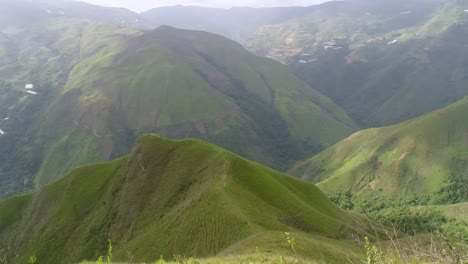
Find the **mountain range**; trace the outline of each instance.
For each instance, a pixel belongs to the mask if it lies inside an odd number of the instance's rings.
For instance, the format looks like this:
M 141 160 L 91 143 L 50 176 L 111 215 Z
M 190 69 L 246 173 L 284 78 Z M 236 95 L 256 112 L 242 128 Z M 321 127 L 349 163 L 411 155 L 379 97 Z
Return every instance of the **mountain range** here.
M 332 99 L 339 105 L 362 127 L 371 127 L 395 124 L 438 109 L 463 98 L 467 93 L 466 69 L 466 52 L 468 15 L 465 11 L 468 7 L 467 1 L 441 1 L 437 0 L 425 1 L 379 1 L 355 0 L 325 4 L 312 13 L 278 24 L 261 27 L 247 42 L 246 46 L 257 54 L 267 56 L 288 64 L 298 76 Z
M 285 256 L 295 260 L 334 263 L 377 263 L 382 254 L 364 237 L 381 239 L 387 224 L 394 227 L 388 243 L 407 245 L 407 239 L 425 246 L 429 240 L 425 235 L 409 238 L 404 235 L 439 230 L 440 245 L 430 236 L 431 255 L 455 238 L 465 242 L 468 232 L 466 213 L 468 198 L 468 96 L 467 84 L 468 0 L 356 0 L 336 1 L 308 7 L 223 9 L 179 6 L 158 8 L 140 14 L 121 8 L 113 8 L 66 0 L 16 1 L 0 0 L 0 199 L 0 247 L 0 262 L 18 263 L 73 263 L 96 260 L 111 248 L 117 261 L 153 262 L 160 258 L 244 256 L 252 263 L 252 255 Z M 439 256 L 445 261 L 453 260 L 454 248 L 463 252 L 462 242 Z
M 293 162 L 313 154 L 352 133 L 357 127 L 341 108 L 293 75 L 287 67 L 271 60 L 257 57 L 247 52 L 241 45 L 220 36 L 203 32 L 181 30 L 165 26 L 148 31 L 97 22 L 65 15 L 57 17 L 44 11 L 32 12 L 26 21 L 7 20 L 2 26 L 0 48 L 4 55 L 0 70 L 3 81 L 0 113 L 4 116 L 1 128 L 5 133 L 0 139 L 2 149 L 0 175 L 2 196 L 50 183 L 77 166 L 118 157 L 127 153 L 135 139 L 143 133 L 154 132 L 173 138 L 197 137 L 218 144 L 244 156 L 284 170 Z M 35 89 L 28 91 L 25 84 L 32 84 Z

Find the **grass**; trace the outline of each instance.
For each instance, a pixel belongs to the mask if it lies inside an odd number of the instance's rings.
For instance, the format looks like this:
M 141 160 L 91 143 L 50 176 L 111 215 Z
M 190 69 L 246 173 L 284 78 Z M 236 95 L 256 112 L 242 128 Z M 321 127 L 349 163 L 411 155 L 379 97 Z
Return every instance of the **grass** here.
M 468 217 L 468 202 L 463 202 L 465 203 L 461 203 L 450 205 L 446 205 L 436 206 L 435 208 L 443 212 L 448 218 L 461 220 L 466 221 L 467 221 Z
M 281 170 L 286 168 L 293 162 L 318 152 L 323 147 L 331 145 L 354 131 L 354 124 L 343 110 L 326 97 L 311 89 L 291 73 L 287 67 L 276 62 L 251 55 L 237 43 L 215 35 L 202 32 L 185 31 L 167 27 L 147 32 L 75 19 L 62 19 L 46 20 L 33 29 L 43 33 L 34 38 L 44 42 L 52 42 L 54 49 L 47 48 L 42 42 L 34 46 L 28 36 L 18 33 L 12 43 L 5 39 L 8 45 L 14 46 L 18 43 L 28 43 L 21 56 L 36 61 L 21 64 L 13 76 L 4 76 L 9 87 L 24 87 L 24 83 L 31 82 L 41 88 L 39 97 L 23 97 L 24 101 L 19 102 L 17 97 L 21 90 L 11 88 L 2 96 L 0 110 L 10 113 L 11 133 L 18 138 L 11 138 L 0 144 L 17 144 L 5 158 L 14 168 L 5 172 L 5 184 L 22 186 L 25 177 L 29 184 L 13 190 L 19 192 L 42 186 L 56 180 L 78 166 L 113 159 L 126 154 L 137 137 L 144 133 L 159 133 L 171 138 L 199 138 L 224 147 L 238 154 Z M 25 167 L 29 169 L 13 179 L 18 170 Z M 41 47 L 33 57 L 31 47 Z M 28 165 L 17 168 L 22 161 Z M 26 106 L 30 111 L 19 111 Z M 9 67 L 17 64 L 5 63 Z M 33 30 L 28 28 L 25 34 Z
M 74 145 L 69 138 L 74 138 L 66 124 L 73 124 L 74 119 L 69 115 L 65 115 L 62 111 L 58 114 L 62 117 L 61 122 L 47 123 L 53 116 L 51 105 L 60 97 L 63 89 L 69 80 L 69 73 L 78 62 L 99 53 L 107 43 L 119 43 L 124 39 L 129 38 L 138 34 L 137 30 L 121 28 L 115 26 L 65 17 L 45 20 L 38 19 L 31 13 L 26 24 L 15 20 L 8 21 L 18 30 L 0 33 L 0 49 L 5 53 L 0 62 L 0 88 L 1 92 L 0 101 L 0 114 L 2 118 L 9 117 L 8 122 L 1 122 L 2 129 L 8 131 L 7 136 L 0 139 L 0 145 L 4 150 L 1 157 L 2 165 L 0 180 L 0 197 L 10 196 L 14 194 L 32 190 L 35 184 L 41 185 L 52 181 L 76 167 L 92 161 L 96 162 L 100 160 L 89 145 L 67 157 L 55 154 Z M 33 97 L 26 94 L 24 90 L 25 83 L 33 83 L 39 95 Z M 76 136 L 81 143 L 89 141 L 89 137 Z M 68 141 L 69 145 L 64 145 L 64 141 Z M 39 179 L 33 179 L 40 173 Z
M 468 94 L 466 77 L 462 74 L 467 71 L 462 58 L 466 58 L 466 52 L 464 47 L 468 17 L 464 12 L 465 6 L 457 1 L 414 1 L 380 1 L 377 8 L 375 2 L 345 3 L 335 3 L 311 10 L 308 15 L 271 26 L 264 26 L 245 44 L 257 54 L 278 60 L 289 65 L 297 75 L 312 87 L 330 98 L 347 112 L 361 128 L 392 125 L 428 113 L 461 99 Z M 334 46 L 342 48 L 338 50 L 324 48 L 328 42 L 335 42 Z M 300 60 L 315 60 L 310 63 L 301 63 Z M 402 10 L 410 11 L 410 14 L 401 14 Z M 393 39 L 399 41 L 388 46 Z
M 22 263 L 28 256 L 36 256 L 38 261 L 50 263 L 75 262 L 85 259 L 95 259 L 104 253 L 108 238 L 113 241 L 114 260 L 132 260 L 136 262 L 153 262 L 161 256 L 169 259 L 174 256 L 215 257 L 224 257 L 253 254 L 252 249 L 257 247 L 268 256 L 278 255 L 294 256 L 285 240 L 284 231 L 294 235 L 297 256 L 306 260 L 339 262 L 348 259 L 359 259 L 363 252 L 353 241 L 353 237 L 368 234 L 369 226 L 360 216 L 342 211 L 312 184 L 283 174 L 253 162 L 245 160 L 213 145 L 197 140 L 171 141 L 152 135 L 140 137 L 129 156 L 110 162 L 87 166 L 76 170 L 63 179 L 21 199 L 19 205 L 15 202 L 17 198 L 0 203 L 16 209 L 0 219 L 0 244 L 11 241 L 11 245 L 22 245 L 9 250 L 12 263 Z
M 463 148 L 466 144 L 466 132 L 468 124 L 463 120 L 468 107 L 468 99 L 464 99 L 456 103 L 438 111 L 426 115 L 394 126 L 384 128 L 365 130 L 355 134 L 309 160 L 299 164 L 292 170 L 293 174 L 315 181 L 325 192 L 332 193 L 341 190 L 349 190 L 358 196 L 367 193 L 372 193 L 381 198 L 394 194 L 405 195 L 413 194 L 424 195 L 437 192 L 449 176 L 463 177 L 463 173 L 467 170 Z
M 387 240 L 383 241 L 372 242 L 365 236 L 362 246 L 365 250 L 367 258 L 357 261 L 348 258 L 345 263 L 355 264 L 359 263 L 376 264 L 445 264 L 449 263 L 454 264 L 462 264 L 468 262 L 468 255 L 464 254 L 467 245 L 456 244 L 445 237 L 441 233 L 419 236 L 398 238 L 398 231 L 388 232 Z M 169 264 L 173 263 L 186 264 L 226 264 L 235 263 L 258 264 L 262 263 L 277 264 L 310 264 L 343 263 L 341 262 L 329 261 L 322 260 L 316 261 L 300 258 L 296 255 L 296 245 L 294 236 L 290 232 L 285 232 L 286 239 L 284 242 L 289 246 L 291 255 L 286 257 L 269 253 L 261 252 L 257 246 L 254 253 L 203 259 L 187 258 L 175 256 L 173 261 L 166 261 L 162 256 L 154 263 L 159 264 Z M 111 264 L 112 246 L 108 249 L 107 263 Z M 79 264 L 103 263 L 104 257 L 100 256 L 97 262 L 82 262 Z

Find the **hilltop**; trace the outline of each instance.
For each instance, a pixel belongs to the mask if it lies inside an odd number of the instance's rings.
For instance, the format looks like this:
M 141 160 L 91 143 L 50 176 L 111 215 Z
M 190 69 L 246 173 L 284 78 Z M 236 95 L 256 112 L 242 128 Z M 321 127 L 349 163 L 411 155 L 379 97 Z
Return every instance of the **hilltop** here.
M 296 160 L 307 153 L 335 143 L 353 130 L 354 124 L 340 108 L 296 78 L 286 67 L 271 60 L 257 57 L 249 53 L 235 42 L 210 33 L 181 30 L 165 26 L 130 39 L 122 45 L 104 49 L 101 53 L 78 63 L 70 73 L 65 89 L 49 109 L 48 117 L 42 125 L 43 131 L 49 136 L 56 135 L 42 166 L 36 182 L 40 185 L 50 182 L 67 168 L 98 160 L 103 160 L 123 155 L 137 136 L 146 132 L 156 132 L 172 138 L 194 137 L 204 139 L 229 149 L 241 155 L 283 170 L 291 160 Z M 73 157 L 74 165 L 63 167 Z M 60 130 L 56 130 L 55 124 L 61 124 Z
M 170 141 L 155 135 L 145 135 L 138 140 L 128 156 L 110 162 L 91 165 L 77 169 L 61 180 L 45 187 L 37 192 L 0 201 L 0 245 L 8 250 L 10 263 L 24 263 L 28 257 L 34 255 L 42 263 L 68 263 L 95 259 L 106 252 L 107 239 L 113 240 L 114 260 L 153 261 L 162 256 L 169 258 L 175 255 L 200 257 L 251 254 L 255 247 L 276 254 L 288 254 L 288 247 L 284 240 L 284 230 L 295 233 L 298 254 L 308 259 L 325 260 L 335 263 L 360 257 L 359 252 L 349 239 L 356 234 L 364 234 L 367 227 L 358 216 L 341 210 L 311 183 L 288 176 L 237 156 L 213 145 L 197 140 Z

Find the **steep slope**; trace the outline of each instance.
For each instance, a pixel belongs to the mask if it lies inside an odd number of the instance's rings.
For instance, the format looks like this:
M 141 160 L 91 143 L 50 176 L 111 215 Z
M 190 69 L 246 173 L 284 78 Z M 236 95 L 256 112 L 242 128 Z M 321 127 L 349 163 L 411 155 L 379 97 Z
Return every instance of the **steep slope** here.
M 366 130 L 357 133 L 346 139 L 309 160 L 299 164 L 293 169 L 292 173 L 306 179 L 310 179 L 317 183 L 325 192 L 332 193 L 339 191 L 350 191 L 359 197 L 369 194 L 382 198 L 393 196 L 404 197 L 414 196 L 431 200 L 435 203 L 452 203 L 468 200 L 467 194 L 468 186 L 468 132 L 468 97 L 445 108 L 413 120 L 389 127 Z
M 63 179 L 44 188 L 39 192 L 13 198 L 0 202 L 0 246 L 7 249 L 9 263 L 24 263 L 29 256 L 35 255 L 40 263 L 73 263 L 85 259 L 95 259 L 106 251 L 107 239 L 113 240 L 114 260 L 153 261 L 161 256 L 170 257 L 175 255 L 190 256 L 212 256 L 220 254 L 240 254 L 251 253 L 252 247 L 264 248 L 276 253 L 287 252 L 287 245 L 284 241 L 284 231 L 293 231 L 298 241 L 298 253 L 308 258 L 326 260 L 335 263 L 356 258 L 358 253 L 351 242 L 344 239 L 363 232 L 365 226 L 359 218 L 334 206 L 314 185 L 285 175 L 234 155 L 215 146 L 196 140 L 170 141 L 154 135 L 145 135 L 138 140 L 130 155 L 111 162 L 92 165 L 75 170 Z M 340 242 L 336 238 L 345 240 Z
M 327 98 L 309 88 L 284 67 L 274 62 L 251 55 L 236 43 L 207 33 L 183 31 L 165 28 L 150 32 L 108 24 L 97 23 L 85 15 L 47 13 L 46 5 L 79 5 L 72 11 L 80 13 L 86 4 L 57 1 L 36 2 L 29 4 L 23 1 L 8 1 L 0 11 L 0 149 L 0 198 L 53 181 L 73 168 L 91 162 L 108 160 L 126 154 L 137 136 L 146 132 L 156 132 L 176 138 L 190 136 L 210 140 L 240 154 L 284 169 L 291 161 L 300 159 L 334 143 L 352 132 L 354 125 L 343 111 Z M 26 89 L 26 84 L 32 84 L 34 89 Z M 107 22 L 104 12 L 101 17 Z
M 315 8 L 314 6 L 308 7 L 288 7 L 266 8 L 233 8 L 229 9 L 183 6 L 168 7 L 156 8 L 142 13 L 141 15 L 151 22 L 156 26 L 167 25 L 183 29 L 200 30 L 218 34 L 232 39 L 238 41 L 243 41 L 253 33 L 261 26 L 266 25 L 279 23 L 308 13 Z
M 251 55 L 238 44 L 222 37 L 202 32 L 180 30 L 168 27 L 163 27 L 129 40 L 122 46 L 104 50 L 99 54 L 79 63 L 70 74 L 62 95 L 51 105 L 40 131 L 40 137 L 48 137 L 49 150 L 42 163 L 36 183 L 42 185 L 54 180 L 69 169 L 85 163 L 105 160 L 123 155 L 137 136 L 146 132 L 155 132 L 174 138 L 194 137 L 208 140 L 244 156 L 283 169 L 293 160 L 331 144 L 350 134 L 353 124 L 344 112 L 329 100 L 300 81 L 281 64 Z
M 22 6 L 20 2 L 9 2 L 0 9 L 0 128 L 3 132 L 0 136 L 0 147 L 2 151 L 0 155 L 0 197 L 33 188 L 32 176 L 36 174 L 44 154 L 43 150 L 44 146 L 43 142 L 38 142 L 38 131 L 46 116 L 47 109 L 66 84 L 70 72 L 79 61 L 95 54 L 108 45 L 118 45 L 121 41 L 140 33 L 136 30 L 64 17 L 58 17 L 49 15 L 32 7 Z M 29 90 L 25 88 L 26 84 L 32 84 L 33 88 Z
M 267 25 L 261 28 L 246 41 L 246 46 L 261 55 L 273 58 L 286 63 L 298 63 L 297 55 L 307 54 L 313 56 L 325 49 L 331 52 L 339 47 L 343 49 L 348 47 L 351 49 L 364 44 L 368 41 L 373 42 L 390 33 L 395 33 L 400 30 L 420 24 L 428 19 L 444 5 L 446 1 L 438 0 L 413 0 L 407 1 L 399 0 L 395 1 L 385 0 L 380 1 L 360 0 L 351 0 L 325 3 L 316 7 L 305 14 L 275 25 Z
M 465 72 L 467 71 L 467 55 L 466 50 L 468 22 L 468 3 L 464 1 L 413 0 L 409 1 L 381 1 L 356 0 L 326 4 L 309 15 L 277 25 L 263 28 L 248 42 L 247 46 L 258 54 L 270 57 L 289 64 L 297 75 L 345 109 L 351 117 L 364 127 L 378 126 L 395 124 L 441 108 L 462 98 L 468 94 Z

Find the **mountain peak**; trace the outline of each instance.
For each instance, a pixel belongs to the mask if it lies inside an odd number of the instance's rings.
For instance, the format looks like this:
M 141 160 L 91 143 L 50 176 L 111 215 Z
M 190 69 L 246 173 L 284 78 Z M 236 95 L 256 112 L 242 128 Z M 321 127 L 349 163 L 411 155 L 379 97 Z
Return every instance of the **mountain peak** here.
M 95 259 L 109 237 L 114 245 L 114 255 L 116 259 L 125 259 L 130 251 L 135 261 L 157 260 L 161 255 L 168 257 L 175 255 L 214 256 L 223 250 L 242 254 L 251 250 L 248 243 L 242 247 L 237 242 L 247 240 L 261 247 L 263 243 L 262 237 L 280 246 L 283 239 L 282 231 L 293 229 L 302 236 L 301 244 L 312 246 L 320 240 L 321 248 L 329 248 L 322 253 L 336 260 L 343 260 L 357 257 L 350 246 L 340 246 L 333 241 L 338 238 L 343 239 L 357 233 L 365 232 L 366 226 L 359 218 L 339 209 L 312 184 L 289 176 L 241 158 L 215 146 L 199 140 L 168 140 L 156 135 L 144 135 L 137 140 L 130 155 L 114 161 L 79 168 L 61 180 L 46 187 L 36 193 L 1 201 L 0 208 L 3 214 L 0 220 L 0 242 L 7 238 L 11 245 L 22 245 L 12 249 L 15 253 L 12 257 L 15 263 L 22 263 L 26 252 L 34 252 L 37 258 L 47 263 L 77 262 L 86 259 Z M 344 251 L 339 257 L 332 249 L 337 247 Z M 19 221 L 18 216 L 28 217 L 28 221 Z M 51 254 L 50 247 L 55 248 Z

